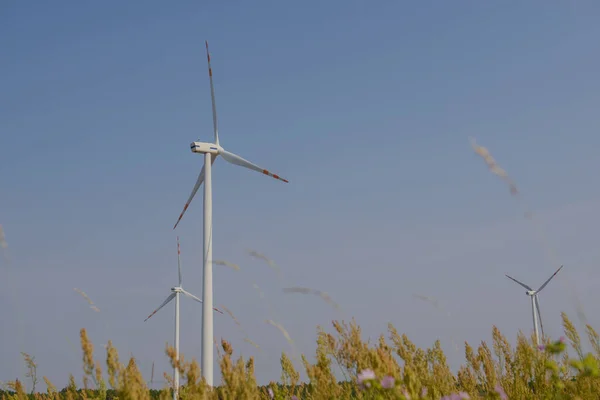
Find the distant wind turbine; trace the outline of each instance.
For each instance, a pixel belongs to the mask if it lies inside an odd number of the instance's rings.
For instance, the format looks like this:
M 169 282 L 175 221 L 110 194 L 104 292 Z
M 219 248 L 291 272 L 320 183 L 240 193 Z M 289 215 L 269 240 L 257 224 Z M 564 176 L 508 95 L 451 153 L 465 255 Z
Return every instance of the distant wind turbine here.
M 203 240 L 203 302 L 202 325 L 202 352 L 201 371 L 209 386 L 213 386 L 213 316 L 211 310 L 213 306 L 212 269 L 212 188 L 211 167 L 220 154 L 227 162 L 256 171 L 287 183 L 287 180 L 260 167 L 231 152 L 226 151 L 219 143 L 216 108 L 210 58 L 207 41 L 206 46 L 211 93 L 214 136 L 214 143 L 196 141 L 191 143 L 191 149 L 193 153 L 204 154 L 204 165 L 200 172 L 195 185 L 173 229 L 175 229 L 189 206 L 200 186 L 204 181 Z
M 180 310 L 179 295 L 183 294 L 200 303 L 204 303 L 200 299 L 182 288 L 182 278 L 180 260 L 180 254 L 179 237 L 177 237 L 178 269 L 179 285 L 171 288 L 171 293 L 162 304 L 149 315 L 144 321 L 145 322 L 171 301 L 175 297 L 175 347 L 177 360 L 179 360 L 179 324 L 180 319 L 179 310 Z M 173 399 L 177 400 L 179 388 L 179 370 L 174 367 L 174 384 Z M 222 314 L 224 313 L 216 308 L 212 308 L 216 311 Z M 154 363 L 153 368 L 154 370 Z
M 540 345 L 540 338 L 538 326 L 538 319 L 541 330 L 542 336 L 543 339 L 544 335 L 543 326 L 541 316 L 538 295 L 554 277 L 563 267 L 562 265 L 536 290 L 534 290 L 529 286 L 515 279 L 508 275 L 506 275 L 507 277 L 523 287 L 527 289 L 526 294 L 531 297 L 532 308 L 533 322 L 534 329 L 536 341 L 536 345 Z

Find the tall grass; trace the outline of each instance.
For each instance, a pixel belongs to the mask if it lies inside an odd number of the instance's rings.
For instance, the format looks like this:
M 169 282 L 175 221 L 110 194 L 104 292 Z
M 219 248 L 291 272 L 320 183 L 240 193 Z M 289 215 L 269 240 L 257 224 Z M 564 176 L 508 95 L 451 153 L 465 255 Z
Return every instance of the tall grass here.
M 361 328 L 354 322 L 348 323 L 333 321 L 334 334 L 319 329 L 316 350 L 316 362 L 312 365 L 303 354 L 302 361 L 309 382 L 300 382 L 300 375 L 286 354 L 281 353 L 281 380 L 259 388 L 255 379 L 253 359 L 234 358 L 232 346 L 226 340 L 221 341 L 219 355 L 221 384 L 213 388 L 207 387 L 196 360 L 187 361 L 182 354 L 177 362 L 174 348 L 167 346 L 165 352 L 173 368 L 178 368 L 184 381 L 179 393 L 181 399 L 442 399 L 600 399 L 600 337 L 591 326 L 586 325 L 586 334 L 594 353 L 583 353 L 579 334 L 566 314 L 562 312 L 562 320 L 565 336 L 553 342 L 546 338 L 541 346 L 533 346 L 534 338 L 519 333 L 514 348 L 494 325 L 492 332 L 492 343 L 481 342 L 476 348 L 464 342 L 465 362 L 455 375 L 451 370 L 438 340 L 428 349 L 417 348 L 406 335 L 400 335 L 393 325 L 389 323 L 387 338 L 382 334 L 375 345 L 370 345 L 361 339 Z M 94 355 L 94 347 L 83 328 L 80 332 L 83 367 L 83 388 L 76 388 L 74 375 L 70 375 L 69 385 L 59 392 L 47 378 L 43 377 L 47 388 L 45 393 L 35 393 L 38 367 L 33 356 L 23 353 L 28 368 L 27 383 L 18 380 L 7 383 L 0 397 L 4 400 L 21 400 L 34 398 L 39 400 L 108 399 L 156 399 L 167 400 L 172 398 L 172 379 L 165 373 L 167 383 L 161 391 L 149 390 L 133 357 L 122 364 L 117 351 L 109 341 L 102 364 Z M 347 379 L 338 382 L 333 373 L 333 362 L 342 370 Z M 569 355 L 568 346 L 574 352 L 574 356 Z M 32 385 L 28 395 L 26 385 Z

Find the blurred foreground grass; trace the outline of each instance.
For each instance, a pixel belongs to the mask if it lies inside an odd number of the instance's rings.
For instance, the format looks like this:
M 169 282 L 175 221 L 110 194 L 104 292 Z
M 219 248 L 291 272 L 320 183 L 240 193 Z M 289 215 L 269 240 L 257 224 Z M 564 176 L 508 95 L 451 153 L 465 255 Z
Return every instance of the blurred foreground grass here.
M 586 325 L 586 333 L 594 353 L 583 354 L 580 336 L 564 312 L 562 316 L 565 337 L 553 342 L 547 338 L 542 346 L 533 346 L 533 340 L 520 333 L 514 348 L 494 325 L 492 347 L 483 341 L 476 349 L 465 342 L 465 363 L 455 375 L 451 372 L 438 340 L 430 349 L 417 348 L 405 335 L 400 335 L 390 323 L 387 340 L 382 334 L 375 346 L 362 342 L 360 327 L 354 323 L 333 322 L 335 336 L 319 329 L 315 365 L 302 356 L 303 365 L 309 379 L 307 383 L 299 383 L 299 374 L 284 352 L 281 357 L 282 374 L 279 383 L 271 382 L 268 386 L 259 387 L 254 378 L 254 359 L 234 359 L 232 346 L 224 340 L 220 344 L 219 359 L 222 381 L 221 385 L 212 389 L 205 385 L 197 362 L 186 361 L 183 355 L 177 362 L 173 347 L 166 347 L 166 353 L 173 367 L 179 368 L 184 383 L 179 393 L 181 399 L 449 399 L 600 399 L 600 337 L 591 326 Z M 31 356 L 24 354 L 28 368 L 27 383 L 18 380 L 6 383 L 4 391 L 0 391 L 1 399 L 121 399 L 156 399 L 167 400 L 172 398 L 171 377 L 165 374 L 168 383 L 163 390 L 149 390 L 133 358 L 122 364 L 117 351 L 110 342 L 106 350 L 106 372 L 93 354 L 93 346 L 83 328 L 80 333 L 83 356 L 83 388 L 77 389 L 74 376 L 70 374 L 70 384 L 60 391 L 45 377 L 46 393 L 36 392 L 38 383 L 37 366 Z M 334 362 L 344 373 L 346 380 L 340 383 L 333 375 Z M 567 341 L 576 355 L 570 356 L 567 350 Z

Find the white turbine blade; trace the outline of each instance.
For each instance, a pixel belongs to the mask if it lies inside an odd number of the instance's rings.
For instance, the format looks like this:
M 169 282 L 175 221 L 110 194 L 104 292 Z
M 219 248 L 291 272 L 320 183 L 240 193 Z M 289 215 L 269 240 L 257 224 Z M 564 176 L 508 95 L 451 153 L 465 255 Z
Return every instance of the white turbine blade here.
M 200 303 L 203 303 L 201 299 L 200 299 L 194 295 L 188 292 L 183 289 L 182 288 L 182 293 L 196 301 Z
M 210 83 L 211 94 L 212 108 L 213 120 L 214 134 L 214 138 L 215 144 L 219 145 L 218 130 L 217 115 L 213 81 L 212 70 L 210 60 L 210 55 L 208 47 L 208 42 L 205 40 L 207 58 L 208 64 L 208 68 Z
M 529 290 L 533 290 L 532 288 L 525 284 L 507 275 L 505 276 L 507 277 L 520 285 Z
M 537 291 L 538 292 L 540 292 L 553 278 L 563 267 L 563 265 L 561 265 L 550 277 Z
M 537 312 L 540 325 L 540 327 L 542 339 L 544 338 L 544 332 L 543 327 L 541 314 L 540 309 L 539 302 L 537 294 L 534 296 L 535 305 Z
M 254 164 L 235 154 L 222 149 L 219 153 L 227 161 L 233 164 L 241 166 L 264 174 L 287 183 L 289 181 L 277 175 L 272 173 L 267 170 L 260 167 Z
M 200 303 L 204 303 L 199 298 L 192 294 L 182 289 L 181 289 L 183 294 Z M 216 311 L 222 314 L 224 313 L 220 310 L 216 308 L 212 308 Z
M 182 278 L 180 262 L 180 251 L 179 236 L 177 236 L 177 244 L 178 262 L 178 268 L 179 286 L 183 285 L 182 284 Z
M 198 177 L 195 185 L 177 221 L 173 228 L 174 229 L 175 229 L 189 206 L 191 202 L 204 180 L 205 171 L 203 166 Z M 211 160 L 211 165 L 214 164 L 215 158 L 216 160 L 216 155 L 212 155 Z
M 174 229 L 175 229 L 182 218 L 188 207 L 194 197 L 200 186 L 203 183 L 204 179 L 205 170 L 203 166 L 202 168 L 196 182 L 194 187 L 176 223 L 173 228 Z
M 164 302 L 147 317 L 144 321 L 145 322 L 155 314 L 168 303 L 175 297 L 176 293 L 172 293 L 172 294 L 168 296 Z

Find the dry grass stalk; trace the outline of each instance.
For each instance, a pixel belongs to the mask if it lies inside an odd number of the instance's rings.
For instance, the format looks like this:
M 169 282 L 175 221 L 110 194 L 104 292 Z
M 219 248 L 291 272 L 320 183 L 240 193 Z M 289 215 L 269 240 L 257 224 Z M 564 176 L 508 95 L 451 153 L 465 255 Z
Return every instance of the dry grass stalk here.
M 285 293 L 294 293 L 311 294 L 316 295 L 320 297 L 327 303 L 331 305 L 339 311 L 341 309 L 339 305 L 325 292 L 315 289 L 308 288 L 304 287 L 291 287 L 289 288 L 284 288 L 283 291 Z
M 100 312 L 100 310 L 89 297 L 86 293 L 81 290 L 77 288 L 74 288 L 74 290 L 78 293 L 84 298 L 86 299 L 86 300 L 89 304 L 91 309 L 97 312 Z
M 265 321 L 265 322 L 275 327 L 283 334 L 285 338 L 291 346 L 294 346 L 294 342 L 289 334 L 285 328 L 280 324 L 270 319 L 266 320 Z
M 441 304 L 438 299 L 432 297 L 419 294 L 413 294 L 414 297 L 429 303 L 431 304 L 437 309 L 445 313 L 446 316 L 451 317 L 451 313 L 449 311 L 445 311 L 444 307 Z
M 276 265 L 274 261 L 265 255 L 258 252 L 254 250 L 247 250 L 249 254 L 253 257 L 260 259 L 266 262 L 269 266 L 277 271 L 279 271 L 279 269 L 277 265 Z
M 516 195 L 519 193 L 515 184 L 506 172 L 506 171 L 499 166 L 486 148 L 477 144 L 474 138 L 470 138 L 471 145 L 475 152 L 477 154 L 483 158 L 490 171 L 501 178 L 508 184 L 510 191 L 511 195 Z
M 32 389 L 31 394 L 35 393 L 35 388 L 38 382 L 37 375 L 37 369 L 38 365 L 35 362 L 35 357 L 32 356 L 24 352 L 20 352 L 23 357 L 27 368 L 27 372 L 25 376 L 31 379 L 32 385 Z
M 43 376 L 43 379 L 47 387 L 47 393 L 48 397 L 53 398 L 54 398 L 58 391 L 57 390 L 56 386 L 45 376 Z
M 221 307 L 233 320 L 236 324 L 237 326 L 241 328 L 241 325 L 230 309 L 223 305 L 221 305 Z
M 429 303 L 433 305 L 436 308 L 441 309 L 441 307 L 438 300 L 432 297 L 419 294 L 413 294 L 414 297 Z
M 239 265 L 222 260 L 213 260 L 213 264 L 217 265 L 224 266 L 231 268 L 237 271 L 240 271 L 240 269 Z
M 238 328 L 244 335 L 244 341 L 245 341 L 252 345 L 256 348 L 260 350 L 260 348 L 256 343 L 249 339 L 248 335 L 244 328 L 243 328 L 241 324 L 230 309 L 223 305 L 221 305 L 221 307 L 232 319 L 238 327 Z
M 276 271 L 277 278 L 281 286 L 283 283 L 283 279 L 282 274 L 280 269 L 271 258 L 254 250 L 247 250 L 248 253 L 253 257 L 257 258 L 266 262 L 270 267 Z M 255 282 L 253 286 L 259 293 L 260 297 L 263 298 L 265 297 L 264 292 L 263 293 Z M 274 315 L 274 310 L 272 304 L 268 303 L 271 319 Z
M 261 350 L 260 346 L 253 341 L 247 337 L 246 338 L 245 336 L 244 341 L 250 344 L 260 351 Z

